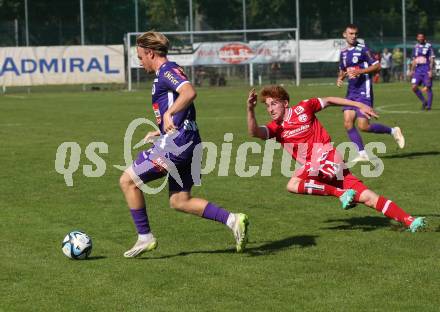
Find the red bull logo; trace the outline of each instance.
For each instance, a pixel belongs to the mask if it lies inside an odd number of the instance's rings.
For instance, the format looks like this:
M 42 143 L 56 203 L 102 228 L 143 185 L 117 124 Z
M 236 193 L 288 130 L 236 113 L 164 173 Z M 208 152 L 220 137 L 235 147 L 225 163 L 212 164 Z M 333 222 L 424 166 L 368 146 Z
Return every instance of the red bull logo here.
M 244 62 L 249 59 L 255 56 L 255 54 L 253 50 L 248 46 L 244 44 L 239 43 L 235 43 L 233 44 L 229 44 L 222 47 L 219 52 L 219 58 L 228 63 L 233 64 L 238 64 Z

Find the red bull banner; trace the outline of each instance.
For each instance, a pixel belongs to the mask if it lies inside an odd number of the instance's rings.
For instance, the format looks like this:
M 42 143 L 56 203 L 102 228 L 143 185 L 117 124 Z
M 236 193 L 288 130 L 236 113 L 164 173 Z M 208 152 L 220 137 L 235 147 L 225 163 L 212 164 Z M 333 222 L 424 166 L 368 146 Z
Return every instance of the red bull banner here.
M 288 63 L 296 61 L 297 49 L 296 41 L 292 40 L 269 40 L 265 41 L 250 41 L 249 43 L 239 42 L 212 42 L 194 43 L 192 52 L 179 53 L 175 52 L 168 55 L 169 60 L 177 62 L 180 66 L 203 65 L 217 65 L 238 64 L 283 62 Z M 340 39 L 330 39 L 326 40 L 300 40 L 300 63 L 327 62 L 338 62 L 340 49 L 345 45 L 345 41 Z M 132 68 L 140 67 L 135 48 L 132 48 L 130 58 Z

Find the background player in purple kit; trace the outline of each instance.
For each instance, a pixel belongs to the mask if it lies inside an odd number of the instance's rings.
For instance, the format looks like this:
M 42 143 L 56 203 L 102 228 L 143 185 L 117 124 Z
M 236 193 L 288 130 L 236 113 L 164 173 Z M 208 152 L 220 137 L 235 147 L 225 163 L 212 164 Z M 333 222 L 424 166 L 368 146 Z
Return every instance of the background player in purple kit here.
M 349 23 L 344 32 L 343 35 L 347 43 L 347 47 L 340 51 L 340 57 L 339 72 L 337 80 L 337 86 L 341 87 L 344 79 L 348 76 L 348 86 L 346 99 L 361 102 L 373 108 L 373 89 L 371 75 L 380 70 L 380 64 L 378 60 L 375 60 L 370 50 L 365 45 L 358 42 L 358 26 Z M 400 148 L 404 147 L 404 138 L 399 127 L 391 128 L 385 125 L 379 124 L 370 124 L 369 119 L 356 108 L 347 106 L 343 108 L 344 114 L 344 126 L 351 141 L 357 145 L 360 154 L 352 162 L 369 160 L 360 134 L 354 125 L 356 118 L 358 127 L 361 131 L 381 134 L 389 134 L 393 136 Z
M 171 207 L 177 210 L 220 222 L 229 227 L 235 236 L 237 252 L 242 252 L 247 242 L 248 217 L 241 213 L 231 213 L 204 199 L 191 197 L 191 189 L 194 184 L 193 176 L 194 172 L 191 172 L 193 152 L 196 145 L 201 142 L 196 122 L 196 113 L 193 101 L 196 96 L 196 92 L 183 71 L 176 63 L 168 61 L 167 56 L 169 41 L 162 33 L 150 31 L 143 34 L 137 38 L 137 53 L 141 64 L 147 72 L 155 72 L 156 76 L 153 83 L 152 92 L 153 108 L 160 131 L 149 132 L 144 141 L 149 141 L 156 136 L 161 136 L 151 148 L 140 153 L 134 163 L 122 175 L 120 179 L 120 185 L 128 205 L 138 233 L 138 239 L 135 245 L 123 255 L 128 258 L 135 257 L 146 251 L 154 250 L 157 246 L 157 242 L 150 229 L 144 197 L 139 187 L 143 183 L 147 183 L 169 174 L 168 180 L 169 186 L 169 202 Z
M 434 65 L 435 54 L 431 44 L 427 42 L 424 33 L 418 33 L 416 38 L 418 42 L 413 49 L 411 69 L 410 73 L 411 77 L 412 90 L 421 101 L 422 103 L 422 110 L 431 110 L 432 102 L 433 98 L 432 85 L 432 81 Z M 423 91 L 427 92 L 427 99 L 423 96 L 422 91 L 418 88 L 422 83 L 424 86 Z

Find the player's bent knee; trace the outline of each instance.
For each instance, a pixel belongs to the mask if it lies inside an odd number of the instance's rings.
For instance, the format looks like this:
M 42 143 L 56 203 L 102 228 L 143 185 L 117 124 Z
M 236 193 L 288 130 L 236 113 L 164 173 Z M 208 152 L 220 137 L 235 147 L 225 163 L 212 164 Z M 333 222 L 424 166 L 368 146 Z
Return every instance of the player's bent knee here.
M 181 199 L 178 195 L 174 196 L 171 196 L 169 200 L 170 209 L 171 208 L 175 210 L 182 211 L 186 210 L 185 209 L 185 205 L 186 201 Z
M 136 187 L 135 183 L 134 182 L 129 173 L 125 172 L 121 175 L 121 176 L 119 180 L 119 184 L 121 189 L 124 190 L 128 189 L 131 187 Z
M 286 190 L 291 193 L 298 193 L 299 180 L 293 180 L 293 181 L 291 180 L 286 186 Z
M 354 125 L 352 121 L 344 121 L 344 127 L 347 131 L 348 130 L 352 129 Z
M 375 193 L 372 191 L 367 189 L 361 193 L 359 197 L 359 201 L 367 206 L 372 207 L 374 208 L 377 202 L 379 196 Z
M 414 85 L 412 87 L 412 91 L 415 92 L 418 90 L 418 86 Z
M 360 130 L 363 132 L 368 132 L 369 128 L 369 124 L 358 124 L 359 131 Z
M 178 209 L 179 201 L 175 198 L 171 197 L 169 200 L 169 205 L 171 209 L 179 210 Z

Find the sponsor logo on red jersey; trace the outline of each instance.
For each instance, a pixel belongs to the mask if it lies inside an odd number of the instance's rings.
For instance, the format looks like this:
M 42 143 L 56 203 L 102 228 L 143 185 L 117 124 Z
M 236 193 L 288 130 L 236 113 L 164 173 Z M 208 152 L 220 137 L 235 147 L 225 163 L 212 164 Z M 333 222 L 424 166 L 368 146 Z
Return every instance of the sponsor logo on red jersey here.
M 303 132 L 307 131 L 310 127 L 310 125 L 308 124 L 304 125 L 303 125 L 298 128 L 291 130 L 286 130 L 282 133 L 282 137 L 285 138 L 287 138 L 295 136 Z

